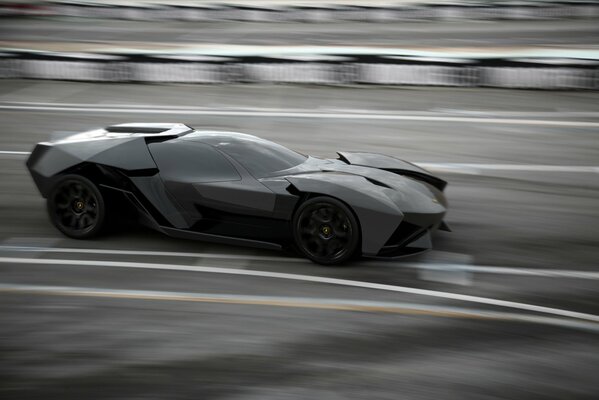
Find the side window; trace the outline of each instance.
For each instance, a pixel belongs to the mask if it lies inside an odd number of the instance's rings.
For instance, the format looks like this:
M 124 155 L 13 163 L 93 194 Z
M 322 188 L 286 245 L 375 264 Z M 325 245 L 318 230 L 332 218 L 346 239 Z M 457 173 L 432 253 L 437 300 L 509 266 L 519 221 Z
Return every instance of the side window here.
M 175 140 L 157 143 L 151 143 L 148 147 L 160 171 L 161 176 L 166 180 L 173 181 L 195 183 L 240 180 L 240 176 L 234 167 L 224 156 L 211 146 L 206 144 L 188 141 L 179 141 Z

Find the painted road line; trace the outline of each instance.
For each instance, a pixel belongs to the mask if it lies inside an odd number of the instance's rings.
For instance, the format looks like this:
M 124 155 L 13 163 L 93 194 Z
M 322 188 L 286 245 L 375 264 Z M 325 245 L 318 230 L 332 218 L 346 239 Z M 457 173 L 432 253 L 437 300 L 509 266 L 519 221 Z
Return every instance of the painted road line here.
M 599 111 L 519 111 L 481 110 L 453 109 L 440 108 L 425 110 L 404 110 L 349 108 L 329 107 L 307 108 L 255 107 L 243 106 L 221 107 L 209 107 L 178 105 L 139 104 L 105 103 L 100 104 L 86 103 L 27 102 L 11 101 L 1 101 L 0 105 L 15 106 L 31 106 L 93 108 L 99 107 L 121 109 L 119 108 L 140 109 L 218 111 L 281 112 L 310 113 L 330 113 L 386 115 L 402 115 L 435 116 L 440 114 L 444 116 L 463 116 L 483 118 L 494 117 L 516 117 L 520 118 L 531 117 L 546 119 L 564 118 L 599 118 Z
M 234 260 L 264 261 L 285 262 L 306 262 L 306 259 L 293 257 L 269 256 L 260 256 L 245 254 L 200 253 L 190 252 L 177 252 L 155 251 L 133 250 L 99 249 L 67 248 L 41 247 L 16 246 L 6 245 L 0 245 L 0 251 L 37 252 L 45 253 L 76 254 L 94 254 L 117 255 L 132 255 L 139 256 L 162 257 L 200 258 Z
M 543 277 L 554 278 L 570 278 L 594 280 L 599 280 L 599 272 L 574 270 L 553 269 L 517 268 L 510 267 L 492 266 L 437 262 L 422 263 L 387 261 L 373 261 L 365 260 L 360 264 L 369 267 L 384 267 L 404 269 L 434 270 L 452 272 L 454 271 L 487 274 Z M 284 263 L 303 263 L 307 262 L 305 258 L 273 256 L 259 256 L 247 254 L 202 253 L 134 250 L 76 248 L 71 248 L 5 245 L 0 245 L 0 251 L 9 252 L 41 253 L 76 254 L 123 255 L 154 257 L 192 258 L 201 258 L 231 260 L 268 261 Z
M 381 267 L 399 268 L 404 269 L 432 270 L 448 272 L 464 272 L 497 275 L 508 275 L 537 277 L 582 279 L 589 280 L 599 280 L 599 272 L 595 271 L 552 269 L 521 268 L 497 266 L 491 266 L 436 262 L 426 263 L 403 262 L 399 263 L 385 262 L 370 262 L 366 261 L 365 265 Z
M 426 112 L 431 113 L 435 113 L 486 117 L 490 116 L 501 117 L 526 117 L 549 118 L 563 117 L 564 118 L 599 118 L 599 112 L 595 111 L 518 111 L 514 110 L 510 111 L 492 110 L 473 110 L 463 109 L 441 108 L 433 108 Z M 25 104 L 39 104 L 50 105 L 56 103 L 39 103 L 22 103 Z M 20 104 L 19 102 L 7 102 L 5 103 Z M 410 110 L 406 110 L 402 113 L 410 113 Z
M 34 295 L 101 298 L 135 300 L 166 301 L 206 303 L 296 308 L 377 313 L 386 313 L 453 318 L 476 319 L 508 321 L 515 321 L 551 325 L 599 332 L 599 324 L 576 321 L 567 318 L 543 317 L 535 315 L 501 312 L 458 307 L 438 306 L 412 303 L 360 301 L 343 299 L 294 297 L 224 294 L 134 290 L 32 285 L 10 284 L 0 284 L 0 293 L 8 294 L 12 293 Z
M 0 110 L 46 111 L 57 112 L 67 112 L 145 114 L 192 115 L 249 117 L 272 117 L 295 118 L 329 119 L 364 120 L 388 120 L 411 121 L 442 122 L 489 124 L 529 125 L 575 127 L 599 127 L 599 122 L 583 121 L 574 121 L 543 119 L 506 118 L 495 118 L 444 116 L 400 115 L 394 113 L 384 114 L 374 113 L 291 111 L 230 110 L 212 109 L 186 109 L 142 108 L 95 106 L 86 107 L 69 105 L 65 106 L 57 105 L 48 106 L 44 105 L 14 105 L 0 104 Z
M 575 166 L 553 165 L 518 164 L 496 164 L 474 163 L 414 163 L 423 168 L 433 170 L 440 172 L 450 172 L 478 174 L 484 171 L 541 172 L 572 173 L 599 173 L 599 166 Z
M 528 276 L 555 278 L 576 278 L 588 280 L 599 280 L 599 272 L 591 271 L 565 270 L 518 268 L 487 266 L 448 264 L 439 263 L 435 264 L 425 264 L 407 263 L 403 267 L 412 268 L 446 271 L 457 271 L 503 275 Z
M 31 152 L 23 151 L 0 151 L 0 154 L 5 155 L 14 155 L 23 156 L 27 156 L 31 154 Z
M 245 276 L 280 279 L 327 284 L 342 286 L 403 293 L 490 305 L 500 307 L 516 309 L 594 322 L 599 322 L 599 315 L 595 315 L 584 313 L 517 302 L 454 293 L 437 291 L 408 287 L 324 277 L 265 271 L 215 267 L 194 265 L 163 264 L 151 263 L 83 260 L 0 257 L 0 263 L 30 265 L 53 265 L 83 267 L 99 267 L 165 270 Z

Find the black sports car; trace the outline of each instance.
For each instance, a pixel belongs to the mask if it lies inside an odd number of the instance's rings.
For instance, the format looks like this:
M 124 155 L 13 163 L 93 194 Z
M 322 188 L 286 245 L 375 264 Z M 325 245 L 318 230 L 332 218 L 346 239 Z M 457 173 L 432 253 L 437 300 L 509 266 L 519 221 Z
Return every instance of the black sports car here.
M 140 221 L 153 228 L 171 236 L 271 248 L 294 247 L 312 261 L 324 264 L 339 264 L 354 256 L 396 257 L 423 251 L 431 247 L 430 233 L 438 229 L 450 230 L 443 221 L 447 207 L 443 191 L 447 183 L 410 163 L 388 156 L 369 153 L 339 152 L 339 159 L 323 159 L 302 155 L 275 143 L 246 134 L 217 131 L 198 131 L 182 124 L 134 123 L 116 125 L 79 134 L 55 142 L 38 144 L 26 163 L 47 205 L 51 221 L 65 235 L 80 239 L 94 236 L 127 205 L 136 210 Z

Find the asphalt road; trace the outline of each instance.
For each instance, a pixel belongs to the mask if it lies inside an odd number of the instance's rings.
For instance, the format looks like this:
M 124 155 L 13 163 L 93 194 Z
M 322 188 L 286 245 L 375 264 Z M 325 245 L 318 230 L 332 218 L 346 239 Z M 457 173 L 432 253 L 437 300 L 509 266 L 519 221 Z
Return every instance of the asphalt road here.
M 224 21 L 204 23 L 194 22 L 172 22 L 100 20 L 69 18 L 19 18 L 15 19 L 3 19 L 0 28 L 0 40 L 2 45 L 27 47 L 27 42 L 110 43 L 170 43 L 174 44 L 199 43 L 258 45 L 342 45 L 365 46 L 420 47 L 503 47 L 542 46 L 562 48 L 597 48 L 599 31 L 597 20 L 512 21 L 405 22 L 401 23 L 270 23 L 228 22 Z
M 599 188 L 598 93 L 421 88 L 329 88 L 286 86 L 103 85 L 61 82 L 1 81 L 0 90 L 0 394 L 1 398 L 346 399 L 513 398 L 532 399 L 595 398 L 599 390 L 598 320 Z M 360 149 L 382 152 L 424 164 L 447 180 L 452 233 L 437 233 L 432 253 L 397 262 L 359 260 L 344 268 L 323 268 L 290 254 L 170 239 L 134 226 L 93 241 L 75 241 L 60 236 L 47 221 L 43 203 L 24 167 L 24 155 L 36 142 L 90 128 L 128 121 L 180 121 L 194 126 L 242 131 L 272 139 L 306 153 L 332 157 L 335 151 Z

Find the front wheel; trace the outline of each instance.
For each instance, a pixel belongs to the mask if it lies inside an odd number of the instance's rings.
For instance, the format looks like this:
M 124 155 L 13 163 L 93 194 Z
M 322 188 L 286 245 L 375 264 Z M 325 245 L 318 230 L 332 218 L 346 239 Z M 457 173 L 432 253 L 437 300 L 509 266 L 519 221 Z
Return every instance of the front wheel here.
M 340 264 L 349 260 L 355 253 L 360 241 L 360 233 L 357 219 L 349 208 L 338 200 L 328 197 L 315 197 L 303 203 L 296 212 L 293 219 L 293 232 L 296 245 L 300 252 L 316 263 L 328 265 Z
M 48 211 L 51 221 L 57 229 L 67 236 L 78 239 L 84 239 L 97 235 L 103 228 L 106 216 L 106 208 L 105 201 L 101 193 L 95 185 L 88 179 L 82 176 L 76 175 L 66 175 L 59 180 L 54 186 L 47 200 L 47 205 Z

